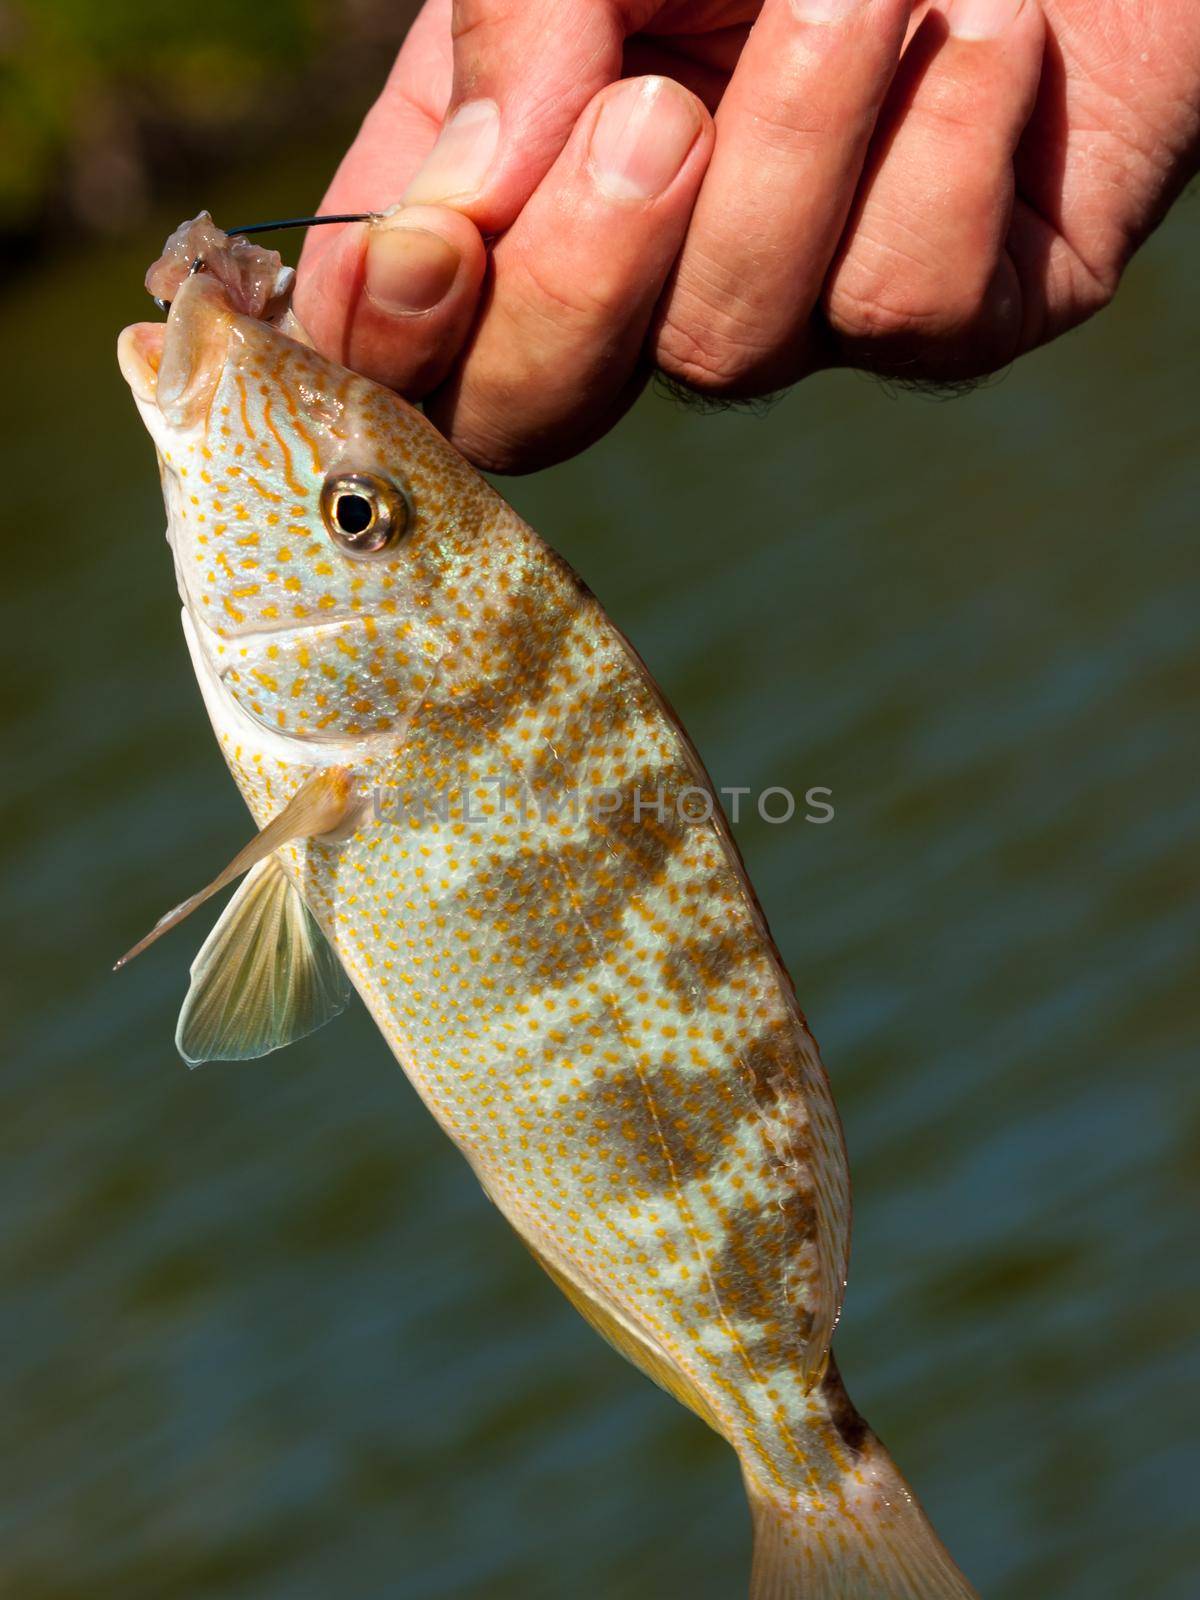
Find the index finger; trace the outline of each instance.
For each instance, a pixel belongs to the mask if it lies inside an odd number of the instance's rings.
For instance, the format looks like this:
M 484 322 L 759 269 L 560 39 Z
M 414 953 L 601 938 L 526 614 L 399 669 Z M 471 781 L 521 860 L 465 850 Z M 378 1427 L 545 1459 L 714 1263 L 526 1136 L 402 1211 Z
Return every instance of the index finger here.
M 486 234 L 507 229 L 561 152 L 580 114 L 600 89 L 621 76 L 625 18 L 617 0 L 452 0 L 453 84 L 449 107 L 438 139 L 404 196 L 407 203 L 452 206 L 466 215 Z

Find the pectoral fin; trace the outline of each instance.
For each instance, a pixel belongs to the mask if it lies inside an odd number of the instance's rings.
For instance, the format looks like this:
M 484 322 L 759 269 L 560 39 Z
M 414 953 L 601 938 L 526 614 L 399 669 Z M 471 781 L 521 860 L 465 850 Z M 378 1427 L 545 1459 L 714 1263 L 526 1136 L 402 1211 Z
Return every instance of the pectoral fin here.
M 190 1067 L 208 1060 L 241 1060 L 259 1057 L 309 1034 L 344 1009 L 350 992 L 339 961 L 275 855 L 253 867 L 191 964 L 191 984 L 181 1011 L 176 1032 L 176 1047 Z
M 318 837 L 333 830 L 346 817 L 353 800 L 351 776 L 347 768 L 333 767 L 315 774 L 306 781 L 287 804 L 211 883 L 160 918 L 151 931 L 114 964 L 114 970 L 120 969 L 212 896 L 289 841 L 304 837 Z

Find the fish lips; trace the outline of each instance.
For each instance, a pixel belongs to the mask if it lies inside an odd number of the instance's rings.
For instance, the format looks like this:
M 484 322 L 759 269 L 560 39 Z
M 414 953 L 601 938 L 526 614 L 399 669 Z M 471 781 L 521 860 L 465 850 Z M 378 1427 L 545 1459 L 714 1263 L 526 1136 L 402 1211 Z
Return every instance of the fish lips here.
M 124 329 L 118 340 L 118 364 L 135 398 L 145 407 L 156 407 L 168 429 L 183 431 L 198 426 L 206 419 L 228 352 L 230 336 L 238 319 L 226 300 L 221 284 L 200 271 L 185 279 L 172 303 L 167 323 L 138 323 Z

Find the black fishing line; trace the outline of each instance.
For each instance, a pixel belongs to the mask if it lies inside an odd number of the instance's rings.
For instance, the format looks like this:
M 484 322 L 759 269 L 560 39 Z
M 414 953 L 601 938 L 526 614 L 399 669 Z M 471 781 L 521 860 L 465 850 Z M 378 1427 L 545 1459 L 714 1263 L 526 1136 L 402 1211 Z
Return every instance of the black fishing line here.
M 243 236 L 260 233 L 295 228 L 378 220 L 380 213 L 333 214 L 283 219 L 234 227 L 224 230 L 226 236 L 239 235 Z M 167 313 L 171 303 L 155 295 L 154 302 L 160 311 Z M 189 275 L 204 267 L 203 258 L 197 257 L 189 266 Z
M 230 228 L 224 231 L 229 235 L 237 234 L 245 235 L 293 228 L 377 220 L 379 213 L 360 213 L 358 214 L 331 214 L 278 220 Z

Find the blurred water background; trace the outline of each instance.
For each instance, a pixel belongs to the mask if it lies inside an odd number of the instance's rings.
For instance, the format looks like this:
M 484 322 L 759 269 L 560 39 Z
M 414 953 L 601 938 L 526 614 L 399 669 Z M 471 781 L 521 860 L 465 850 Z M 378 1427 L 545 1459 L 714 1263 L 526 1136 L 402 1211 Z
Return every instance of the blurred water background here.
M 577 565 L 645 654 L 721 784 L 832 788 L 837 819 L 826 827 L 744 818 L 737 836 L 826 1058 L 846 1127 L 856 1188 L 855 1262 L 838 1352 L 855 1400 L 887 1441 L 965 1568 L 993 1600 L 1191 1600 L 1200 1590 L 1196 1223 L 1200 1168 L 1196 1017 L 1200 518 L 1195 281 L 1200 215 L 1190 198 L 1137 261 L 1112 311 L 972 398 L 939 405 L 843 373 L 809 382 L 766 416 L 694 417 L 652 395 L 588 457 L 505 488 L 520 510 Z M 223 177 L 185 163 L 109 237 L 22 248 L 0 292 L 4 589 L 3 1068 L 0 1072 L 0 1592 L 20 1600 L 562 1600 L 727 1600 L 744 1592 L 750 1535 L 730 1452 L 598 1341 L 539 1273 L 420 1105 L 360 1007 L 306 1043 L 256 1063 L 185 1071 L 171 1048 L 174 1019 L 201 926 L 173 936 L 118 978 L 108 965 L 164 908 L 211 874 L 245 838 L 248 819 L 211 739 L 180 636 L 153 457 L 112 359 L 118 327 L 149 313 L 139 280 L 169 227 L 204 203 L 226 221 L 298 211 L 316 201 L 339 144 L 335 117 L 311 145 L 255 133 Z M 343 108 L 366 104 L 383 58 Z

